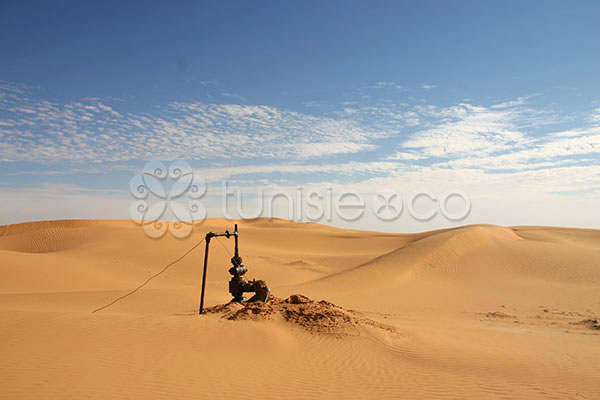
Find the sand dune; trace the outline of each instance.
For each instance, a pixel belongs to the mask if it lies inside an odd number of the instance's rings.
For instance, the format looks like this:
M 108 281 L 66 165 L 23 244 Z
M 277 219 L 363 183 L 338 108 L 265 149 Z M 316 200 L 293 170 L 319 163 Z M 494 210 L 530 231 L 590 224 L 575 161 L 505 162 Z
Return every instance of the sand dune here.
M 296 306 L 282 300 L 258 311 L 218 308 L 227 301 L 228 264 L 233 243 L 221 237 L 211 245 L 206 304 L 219 312 L 197 316 L 203 245 L 131 297 L 97 313 L 92 311 L 129 291 L 190 248 L 209 231 L 231 229 L 234 222 L 214 218 L 197 225 L 191 237 L 181 240 L 169 236 L 153 241 L 131 221 L 56 221 L 0 226 L 0 313 L 3 323 L 0 333 L 0 398 L 213 398 L 372 398 L 443 399 L 492 398 L 596 399 L 600 390 L 600 230 L 541 227 L 507 227 L 479 225 L 407 235 L 336 229 L 321 225 L 273 219 L 239 220 L 241 255 L 249 269 L 248 278 L 265 278 L 277 298 L 284 299 L 298 293 L 316 301 Z

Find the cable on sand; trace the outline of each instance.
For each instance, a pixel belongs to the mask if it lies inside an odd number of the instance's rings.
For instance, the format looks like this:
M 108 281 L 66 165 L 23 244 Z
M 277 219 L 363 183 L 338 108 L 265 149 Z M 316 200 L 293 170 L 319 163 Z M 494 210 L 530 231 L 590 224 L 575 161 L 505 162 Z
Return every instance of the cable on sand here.
M 145 282 L 140 285 L 133 290 L 126 294 L 99 308 L 93 311 L 92 314 L 102 310 L 107 308 L 113 305 L 119 301 L 133 294 L 148 284 L 152 280 L 160 275 L 173 265 L 179 262 L 197 247 L 204 242 L 204 238 L 197 243 L 180 257 L 174 261 L 165 266 L 162 270 L 148 278 Z

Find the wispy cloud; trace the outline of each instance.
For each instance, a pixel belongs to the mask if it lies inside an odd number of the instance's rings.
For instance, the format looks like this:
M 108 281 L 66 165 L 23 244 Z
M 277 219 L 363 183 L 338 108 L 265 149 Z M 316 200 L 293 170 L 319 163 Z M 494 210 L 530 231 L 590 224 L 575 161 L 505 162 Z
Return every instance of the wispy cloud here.
M 0 82 L 0 162 L 24 161 L 42 163 L 64 161 L 104 163 L 114 163 L 153 159 L 224 160 L 235 159 L 240 165 L 267 160 L 306 161 L 353 154 L 370 154 L 371 163 L 380 160 L 408 162 L 428 160 L 434 165 L 498 170 L 537 168 L 585 162 L 580 156 L 598 157 L 600 143 L 600 109 L 595 109 L 587 118 L 587 126 L 540 134 L 531 133 L 561 120 L 561 116 L 552 111 L 531 106 L 527 97 L 488 106 L 475 105 L 465 102 L 446 107 L 432 105 L 386 104 L 361 105 L 355 102 L 348 102 L 343 109 L 328 116 L 306 114 L 269 106 L 230 104 L 208 104 L 196 102 L 173 102 L 150 113 L 135 114 L 119 110 L 119 102 L 96 98 L 66 103 L 30 96 L 35 87 Z M 378 87 L 394 86 L 394 82 L 377 82 Z M 390 138 L 400 144 L 394 149 L 388 145 Z
M 379 81 L 374 83 L 367 86 L 367 88 L 372 89 L 392 88 L 395 89 L 403 90 L 402 86 L 394 82 L 388 81 Z
M 299 175 L 297 174 L 312 175 L 320 174 L 338 176 L 351 176 L 356 179 L 368 175 L 380 175 L 387 176 L 391 174 L 395 174 L 406 169 L 406 165 L 400 162 L 396 162 L 391 161 L 377 161 L 359 162 L 355 161 L 345 162 L 317 164 L 311 163 L 259 164 L 253 164 L 233 167 L 211 168 L 198 168 L 194 171 L 208 182 L 215 182 L 223 179 L 236 177 L 238 178 L 250 175 L 258 175 L 265 176 L 272 174 Z
M 526 149 L 491 155 L 483 157 L 465 157 L 451 161 L 448 165 L 454 167 L 460 166 L 504 170 L 524 170 L 537 168 L 557 166 L 566 164 L 597 163 L 600 152 L 600 127 L 589 127 L 591 128 L 574 131 L 558 132 L 542 138 L 537 138 L 528 144 Z M 590 156 L 594 158 L 582 158 L 578 156 Z
M 600 108 L 596 108 L 594 111 L 594 112 L 590 117 L 590 119 L 592 122 L 600 124 Z
M 525 99 L 519 99 L 514 101 L 498 104 L 487 107 L 463 103 L 455 106 L 440 108 L 432 105 L 416 107 L 420 115 L 428 118 L 424 124 L 428 128 L 419 130 L 402 143 L 401 148 L 403 152 L 407 149 L 420 152 L 428 157 L 432 157 L 452 159 L 461 159 L 467 157 L 479 158 L 502 152 L 510 152 L 527 148 L 535 142 L 536 138 L 527 133 L 543 126 L 557 121 L 558 117 L 546 110 L 533 108 L 526 105 Z
M 409 161 L 413 161 L 425 159 L 429 157 L 421 153 L 413 151 L 401 151 L 397 152 L 393 155 L 387 158 L 393 160 Z
M 419 112 L 435 119 L 427 121 L 429 128 L 415 132 L 401 144 L 399 153 L 400 157 L 410 150 L 412 155 L 418 154 L 426 158 L 442 158 L 435 165 L 454 168 L 473 168 L 487 170 L 522 170 L 548 168 L 570 165 L 598 164 L 600 151 L 600 124 L 597 120 L 598 111 L 594 110 L 586 119 L 591 122 L 586 126 L 563 131 L 531 134 L 541 128 L 550 131 L 549 125 L 569 119 L 544 109 L 535 109 L 529 106 L 525 98 L 486 107 L 465 104 L 444 108 L 429 106 L 418 106 Z
M 44 99 L 33 99 L 13 90 L 5 90 L 0 98 L 1 134 L 0 162 L 27 161 L 43 163 L 61 161 L 78 161 L 109 162 L 151 159 L 227 159 L 235 157 L 239 159 L 303 159 L 353 153 L 375 149 L 377 145 L 373 141 L 388 135 L 352 119 L 310 115 L 268 106 L 229 104 L 214 104 L 174 102 L 152 113 L 136 114 L 119 111 L 117 107 L 99 99 L 89 99 L 66 104 Z
M 223 96 L 227 98 L 229 98 L 240 101 L 245 102 L 248 100 L 243 96 L 236 94 L 227 92 L 223 92 L 222 95 Z
M 567 196 L 577 192 L 582 205 L 589 206 L 589 197 L 600 192 L 600 109 L 578 114 L 577 119 L 551 108 L 537 106 L 527 97 L 485 105 L 475 104 L 471 99 L 449 106 L 419 103 L 346 101 L 341 107 L 318 108 L 321 114 L 304 113 L 265 105 L 233 104 L 210 104 L 198 102 L 172 102 L 143 113 L 132 113 L 114 99 L 92 98 L 66 103 L 36 95 L 36 88 L 2 82 L 0 86 L 0 163 L 24 162 L 28 168 L 12 173 L 46 175 L 136 171 L 148 160 L 190 160 L 198 173 L 214 188 L 222 178 L 251 191 L 261 188 L 293 190 L 299 182 L 310 185 L 340 187 L 351 185 L 364 192 L 372 192 L 386 187 L 406 191 L 424 187 L 439 191 L 451 184 L 467 191 L 478 204 L 501 204 L 506 194 L 518 208 L 517 200 L 535 202 L 537 198 L 559 207 Z M 127 204 L 127 199 L 121 195 L 81 190 L 71 187 L 47 186 L 29 189 L 3 188 L 3 198 L 10 198 L 15 209 L 30 196 L 44 196 L 55 203 L 106 199 L 113 204 Z M 395 87 L 385 81 L 379 87 Z

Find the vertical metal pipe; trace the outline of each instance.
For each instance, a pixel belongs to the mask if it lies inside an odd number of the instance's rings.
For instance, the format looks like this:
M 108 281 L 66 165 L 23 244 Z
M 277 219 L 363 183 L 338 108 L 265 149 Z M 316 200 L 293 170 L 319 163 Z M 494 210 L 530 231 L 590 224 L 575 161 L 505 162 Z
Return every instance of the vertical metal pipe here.
M 206 235 L 205 243 L 206 241 L 205 253 L 203 270 L 203 274 L 201 292 L 200 303 L 199 314 L 201 315 L 203 311 L 204 301 L 205 287 L 207 268 L 208 257 L 209 247 L 210 240 L 212 236 L 211 237 L 210 233 Z
M 238 227 L 236 223 L 235 225 L 235 232 L 234 230 L 235 236 L 235 247 L 234 256 L 236 259 L 237 260 L 239 256 L 238 243 Z

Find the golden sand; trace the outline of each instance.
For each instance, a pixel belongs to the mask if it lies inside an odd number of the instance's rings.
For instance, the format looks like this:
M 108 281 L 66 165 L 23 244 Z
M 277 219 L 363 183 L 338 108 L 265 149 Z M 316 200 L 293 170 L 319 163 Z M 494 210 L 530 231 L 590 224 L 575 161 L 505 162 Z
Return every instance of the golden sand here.
M 565 399 L 598 399 L 600 389 L 600 230 L 535 227 L 472 226 L 414 234 L 387 234 L 337 229 L 321 225 L 266 219 L 240 221 L 240 250 L 250 278 L 267 280 L 275 302 L 255 306 L 256 312 L 241 305 L 222 306 L 230 299 L 227 288 L 231 240 L 212 244 L 205 302 L 211 312 L 197 316 L 203 256 L 203 245 L 132 296 L 96 314 L 91 311 L 126 293 L 193 246 L 208 231 L 231 230 L 234 222 L 214 218 L 196 226 L 192 235 L 182 240 L 167 236 L 159 240 L 150 239 L 131 221 L 56 221 L 0 226 L 0 398 L 15 399 L 37 398 L 252 399 L 359 398 L 453 399 L 522 398 Z

